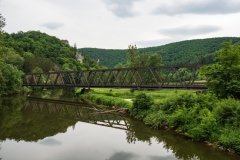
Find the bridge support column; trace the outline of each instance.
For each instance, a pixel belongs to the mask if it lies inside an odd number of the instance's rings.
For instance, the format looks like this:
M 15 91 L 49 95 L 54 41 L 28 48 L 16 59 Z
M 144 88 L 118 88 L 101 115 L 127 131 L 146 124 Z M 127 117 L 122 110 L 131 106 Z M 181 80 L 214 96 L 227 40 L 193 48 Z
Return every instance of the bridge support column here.
M 90 92 L 90 88 L 86 89 L 87 88 L 82 88 L 80 94 L 84 94 Z

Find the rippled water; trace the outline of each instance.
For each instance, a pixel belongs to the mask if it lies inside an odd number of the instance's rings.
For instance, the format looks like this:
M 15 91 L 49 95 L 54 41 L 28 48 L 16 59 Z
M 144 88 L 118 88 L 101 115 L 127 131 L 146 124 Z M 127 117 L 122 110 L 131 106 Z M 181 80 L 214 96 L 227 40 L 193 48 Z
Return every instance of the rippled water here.
M 0 157 L 4 160 L 71 160 L 162 160 L 188 159 L 215 160 L 235 160 L 240 159 L 240 157 L 235 155 L 230 155 L 215 148 L 207 146 L 203 143 L 195 142 L 178 135 L 173 132 L 164 130 L 153 130 L 138 121 L 126 116 L 118 115 L 111 113 L 104 113 L 80 101 L 76 103 L 75 102 L 33 98 L 17 97 L 19 98 L 1 98 L 0 103 Z

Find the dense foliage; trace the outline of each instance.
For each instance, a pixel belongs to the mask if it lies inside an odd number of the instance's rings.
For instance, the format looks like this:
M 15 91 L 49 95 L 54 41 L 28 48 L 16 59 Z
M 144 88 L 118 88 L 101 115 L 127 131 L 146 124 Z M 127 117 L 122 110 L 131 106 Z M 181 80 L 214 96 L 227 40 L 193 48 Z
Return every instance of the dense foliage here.
M 207 64 L 212 63 L 215 56 L 215 51 L 220 49 L 220 44 L 231 40 L 234 43 L 238 42 L 240 39 L 239 37 L 223 37 L 219 38 L 210 38 L 204 39 L 190 40 L 172 43 L 160 46 L 144 48 L 139 48 L 140 54 L 146 53 L 147 54 L 151 54 L 155 53 L 162 57 L 162 63 L 166 66 L 170 65 L 187 64 L 202 63 Z M 79 51 L 95 59 L 99 59 L 101 64 L 109 68 L 113 68 L 115 66 L 119 63 L 125 64 L 127 61 L 127 57 L 126 55 L 128 51 L 127 49 L 123 50 L 104 49 L 90 48 L 80 48 Z
M 53 36 L 48 35 L 39 31 L 32 31 L 24 32 L 20 31 L 17 33 L 8 34 L 3 31 L 3 27 L 6 25 L 5 20 L 0 13 L 0 95 L 6 95 L 20 92 L 22 88 L 22 78 L 24 73 L 35 72 L 63 71 L 67 71 L 93 69 L 99 69 L 104 67 L 100 65 L 97 62 L 86 55 L 82 55 L 81 53 L 77 52 L 76 45 L 74 47 L 70 46 L 67 40 L 61 40 Z M 76 59 L 76 54 L 80 55 L 84 58 L 82 62 Z
M 233 46 L 231 42 L 226 42 L 222 44 L 222 49 L 221 49 L 217 52 L 217 58 L 216 56 L 217 63 L 211 65 L 205 66 L 202 69 L 202 73 L 207 77 L 208 77 L 206 84 L 207 87 L 209 91 L 217 95 L 217 97 L 222 98 L 233 97 L 239 99 L 240 99 L 240 49 L 240 45 L 238 44 L 234 45 Z
M 98 63 L 87 56 L 84 56 L 84 60 L 83 63 L 80 62 L 75 58 L 77 51 L 76 47 L 71 47 L 67 40 L 61 40 L 56 37 L 48 35 L 39 31 L 33 31 L 23 32 L 21 31 L 17 33 L 7 34 L 6 32 L 5 36 L 6 46 L 11 47 L 20 55 L 25 59 L 23 68 L 25 72 L 32 72 L 36 68 L 41 68 L 43 72 L 63 70 L 62 71 L 80 70 L 91 69 L 97 69 L 101 68 Z
M 168 127 L 172 128 L 188 137 L 192 138 L 196 140 L 205 140 L 217 143 L 227 149 L 232 149 L 238 153 L 240 150 L 239 135 L 240 131 L 239 126 L 240 112 L 240 104 L 238 100 L 230 99 L 218 100 L 214 95 L 210 94 L 198 94 L 198 95 L 188 92 L 177 93 L 177 92 L 172 94 L 158 102 L 156 100 L 154 106 L 150 110 L 144 119 L 144 122 L 157 128 L 161 127 L 165 128 Z
M 147 112 L 144 112 L 150 109 L 153 104 L 153 101 L 151 97 L 146 95 L 145 93 L 139 93 L 141 94 L 137 95 L 133 102 L 133 105 L 130 110 L 131 115 L 139 119 L 140 119 L 144 118 L 147 114 Z
M 126 63 L 126 56 L 127 50 L 113 49 L 107 49 L 89 48 L 83 48 L 79 49 L 79 51 L 84 54 L 87 55 L 96 60 L 100 60 L 99 61 L 100 64 L 109 68 L 113 68 L 119 63 Z
M 142 120 L 147 124 L 155 128 L 171 128 L 184 135 L 195 140 L 206 141 L 218 144 L 225 148 L 236 152 L 240 152 L 240 128 L 239 130 L 240 122 L 240 101 L 231 98 L 220 100 L 213 94 L 197 94 L 192 91 L 171 90 L 141 91 L 137 91 L 131 92 L 125 89 L 112 89 L 110 92 L 109 89 L 97 89 L 92 92 L 82 96 L 84 98 L 91 100 L 94 102 L 99 101 L 104 105 L 109 102 L 102 99 L 111 99 L 111 105 L 118 101 L 123 100 L 132 99 L 131 106 L 121 106 L 124 107 L 128 107 L 131 115 L 138 119 Z
M 127 63 L 124 65 L 123 66 L 131 68 L 134 67 L 145 67 L 158 66 L 162 66 L 162 57 L 156 54 L 157 53 L 153 54 L 150 55 L 145 53 L 141 54 L 140 55 L 139 51 L 136 46 L 129 45 L 128 51 L 127 54 Z
M 22 78 L 23 72 L 21 71 L 23 64 L 24 61 L 22 57 L 15 53 L 16 52 L 12 49 L 4 46 L 4 36 L 2 28 L 5 26 L 5 19 L 0 15 L 0 95 L 3 94 L 8 94 L 19 93 L 21 88 L 22 82 Z

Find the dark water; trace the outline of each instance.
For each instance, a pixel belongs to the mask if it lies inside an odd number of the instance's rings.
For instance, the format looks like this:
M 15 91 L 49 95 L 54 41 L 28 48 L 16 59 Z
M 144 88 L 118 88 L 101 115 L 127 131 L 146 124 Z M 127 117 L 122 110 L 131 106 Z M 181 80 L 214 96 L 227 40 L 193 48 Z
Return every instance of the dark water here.
M 5 160 L 96 160 L 169 160 L 182 159 L 186 160 L 190 159 L 199 160 L 235 160 L 240 159 L 240 157 L 235 155 L 230 155 L 213 147 L 206 146 L 205 144 L 191 141 L 170 131 L 162 130 L 155 130 L 151 129 L 140 122 L 132 119 L 128 117 L 111 113 L 103 113 L 95 108 L 84 103 L 79 100 L 77 103 L 69 101 L 20 97 L 12 98 L 1 98 L 0 103 L 0 159 Z

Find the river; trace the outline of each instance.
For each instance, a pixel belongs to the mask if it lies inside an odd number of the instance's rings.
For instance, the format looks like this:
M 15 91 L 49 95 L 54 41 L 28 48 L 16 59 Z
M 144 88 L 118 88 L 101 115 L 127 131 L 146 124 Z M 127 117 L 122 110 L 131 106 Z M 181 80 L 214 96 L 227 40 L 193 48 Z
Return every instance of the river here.
M 128 116 L 109 112 L 107 113 L 96 108 L 79 100 L 54 99 L 49 96 L 47 98 L 29 97 L 4 97 L 0 99 L 0 159 L 5 160 L 174 160 L 178 159 L 187 160 L 191 159 L 196 160 L 235 160 L 240 159 L 240 156 L 230 154 L 220 150 L 216 147 L 208 146 L 204 143 L 200 142 L 195 142 L 171 131 L 167 130 L 155 130 Z

